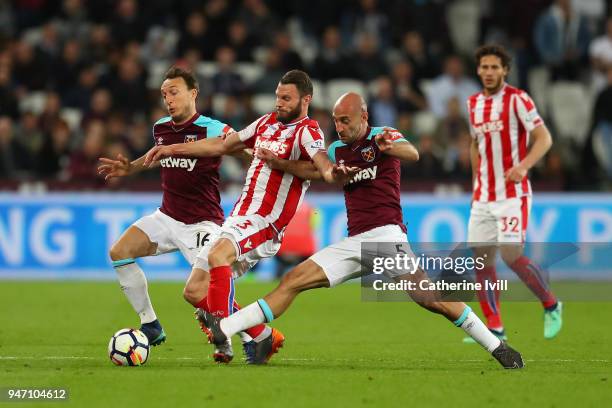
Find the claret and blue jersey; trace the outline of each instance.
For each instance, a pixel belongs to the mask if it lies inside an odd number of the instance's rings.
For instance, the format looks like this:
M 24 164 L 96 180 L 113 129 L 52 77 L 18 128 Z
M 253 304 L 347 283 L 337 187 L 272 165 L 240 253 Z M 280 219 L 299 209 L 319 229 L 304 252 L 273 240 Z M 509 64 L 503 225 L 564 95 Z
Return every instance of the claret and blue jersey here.
M 221 161 L 221 157 L 196 158 L 177 156 L 160 160 L 163 195 L 161 211 L 174 219 L 187 224 L 192 224 L 204 221 L 211 221 L 219 224 L 223 224 L 224 216 L 220 205 L 219 182 L 219 169 Z M 155 145 L 169 145 L 179 143 L 189 143 L 208 138 L 219 137 L 231 130 L 230 126 L 219 121 L 196 113 L 188 122 L 180 125 L 175 125 L 170 116 L 162 118 L 153 125 L 153 137 Z
M 400 159 L 383 153 L 379 149 L 375 139 L 376 135 L 383 133 L 384 127 L 368 127 L 366 137 L 348 145 L 340 141 L 333 142 L 328 149 L 328 154 L 331 161 L 339 165 L 358 167 L 362 169 L 344 187 L 345 200 L 347 211 L 349 237 L 381 226 L 392 224 L 398 225 L 406 232 L 406 228 L 403 222 L 400 200 Z M 407 142 L 397 131 L 397 137 L 393 142 Z

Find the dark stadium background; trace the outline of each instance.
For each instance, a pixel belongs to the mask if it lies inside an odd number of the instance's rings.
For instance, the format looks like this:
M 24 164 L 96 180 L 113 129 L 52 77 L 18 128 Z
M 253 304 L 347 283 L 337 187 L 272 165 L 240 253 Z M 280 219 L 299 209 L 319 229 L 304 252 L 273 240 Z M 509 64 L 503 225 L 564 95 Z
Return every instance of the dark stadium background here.
M 478 44 L 495 41 L 508 47 L 514 59 L 509 82 L 529 91 L 553 133 L 554 147 L 532 173 L 535 191 L 610 191 L 611 181 L 612 64 L 610 0 L 573 1 L 574 33 L 557 54 L 550 51 L 556 40 L 545 30 L 551 0 L 496 1 L 492 0 L 339 0 L 284 0 L 136 1 L 26 0 L 0 2 L 0 185 L 2 189 L 28 191 L 65 190 L 159 190 L 157 171 L 107 184 L 95 174 L 96 158 L 121 153 L 135 159 L 152 145 L 151 124 L 165 114 L 158 94 L 163 72 L 175 62 L 196 70 L 201 86 L 199 112 L 226 121 L 238 130 L 274 106 L 273 92 L 280 75 L 293 67 L 307 70 L 316 82 L 311 116 L 320 122 L 329 143 L 336 139 L 329 113 L 336 96 L 350 89 L 364 93 L 369 104 L 371 125 L 393 125 L 405 133 L 421 151 L 421 161 L 403 168 L 403 191 L 470 191 L 469 138 L 463 100 L 444 98 L 443 74 L 452 72 L 466 91 L 478 86 L 472 54 Z M 225 188 L 240 187 L 243 181 L 242 164 L 226 158 L 222 170 Z M 592 44 L 605 36 L 608 23 L 608 59 L 596 57 Z M 316 182 L 312 189 L 324 189 L 325 185 Z
M 69 390 L 69 404 L 76 407 L 204 406 L 275 407 L 449 406 L 585 407 L 610 405 L 612 351 L 610 347 L 612 207 L 612 0 L 200 0 L 0 0 L 0 406 L 9 387 L 64 388 Z M 531 172 L 534 196 L 527 240 L 559 254 L 557 242 L 582 246 L 579 255 L 564 263 L 566 271 L 551 273 L 553 289 L 564 296 L 564 327 L 553 342 L 542 338 L 542 309 L 537 301 L 503 301 L 504 319 L 510 344 L 524 354 L 526 370 L 505 372 L 479 346 L 462 344 L 463 330 L 409 302 L 363 302 L 359 284 L 345 284 L 331 290 L 307 291 L 273 325 L 287 335 L 286 345 L 267 367 L 245 366 L 238 339 L 234 341 L 236 357 L 229 366 L 213 365 L 210 348 L 193 318 L 193 307 L 182 300 L 182 289 L 190 268 L 178 253 L 138 259 L 148 279 L 152 302 L 169 339 L 154 350 L 144 368 L 116 368 L 107 357 L 108 339 L 121 327 L 138 327 L 138 318 L 121 290 L 108 255 L 111 244 L 134 220 L 155 210 L 162 197 L 158 169 L 107 182 L 96 174 L 98 157 L 122 154 L 135 159 L 152 147 L 151 124 L 165 115 L 159 91 L 164 72 L 175 62 L 196 70 L 200 83 L 199 112 L 241 128 L 274 107 L 274 91 L 280 76 L 289 69 L 302 68 L 313 77 L 315 93 L 310 113 L 324 129 L 327 145 L 336 139 L 329 111 L 338 95 L 348 91 L 362 92 L 368 102 L 371 125 L 393 125 L 418 147 L 421 160 L 402 169 L 402 206 L 412 244 L 464 242 L 470 208 L 469 132 L 462 97 L 446 99 L 452 74 L 463 93 L 479 90 L 472 52 L 486 41 L 505 45 L 514 58 L 508 82 L 529 91 L 554 138 L 553 148 Z M 345 207 L 341 189 L 314 182 L 305 199 L 311 205 L 313 233 L 318 247 L 341 240 L 346 234 Z M 237 300 L 247 305 L 274 288 L 274 261 L 265 261 L 237 282 Z M 226 215 L 243 184 L 245 164 L 228 156 L 222 164 L 223 205 Z M 573 7 L 568 32 L 556 38 L 550 24 L 560 7 Z

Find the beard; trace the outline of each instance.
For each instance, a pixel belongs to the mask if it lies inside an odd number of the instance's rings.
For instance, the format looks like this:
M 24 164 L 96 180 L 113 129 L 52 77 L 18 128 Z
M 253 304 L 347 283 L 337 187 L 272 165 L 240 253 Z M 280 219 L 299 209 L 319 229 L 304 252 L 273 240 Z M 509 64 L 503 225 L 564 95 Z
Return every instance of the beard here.
M 292 122 L 298 118 L 300 116 L 301 112 L 301 107 L 299 102 L 295 108 L 288 112 L 282 112 L 277 110 L 277 117 L 278 121 L 284 124 L 287 124 Z
M 503 77 L 501 78 L 499 78 L 492 86 L 486 87 L 487 91 L 493 93 L 501 89 L 503 82 Z

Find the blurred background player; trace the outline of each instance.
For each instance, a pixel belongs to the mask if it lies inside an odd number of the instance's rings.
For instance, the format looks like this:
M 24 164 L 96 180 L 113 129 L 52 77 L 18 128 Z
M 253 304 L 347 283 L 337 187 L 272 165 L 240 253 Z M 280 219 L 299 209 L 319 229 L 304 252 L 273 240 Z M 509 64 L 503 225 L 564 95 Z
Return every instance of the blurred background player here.
M 279 279 L 293 267 L 304 261 L 316 252 L 317 247 L 315 233 L 319 218 L 314 208 L 305 200 L 304 200 L 289 223 L 283 235 L 281 246 L 275 257 L 276 263 L 276 278 Z
M 274 256 L 279 248 L 285 228 L 296 212 L 310 183 L 284 171 L 271 168 L 265 165 L 265 160 L 255 157 L 247 173 L 244 188 L 231 214 L 225 221 L 219 238 L 204 246 L 198 255 L 185 290 L 194 294 L 200 292 L 200 296 L 208 302 L 199 309 L 221 318 L 231 315 L 234 295 L 234 277 L 240 276 L 254 266 L 260 259 Z M 265 148 L 271 150 L 281 158 L 296 161 L 313 161 L 328 181 L 333 182 L 338 176 L 333 167 L 328 165 L 324 147 L 323 134 L 316 122 L 308 117 L 308 108 L 312 99 L 313 85 L 307 73 L 294 69 L 282 76 L 276 90 L 276 110 L 259 118 L 242 131 L 230 133 L 224 140 L 225 151 Z M 200 142 L 191 145 L 177 144 L 171 146 L 155 147 L 146 155 L 145 164 L 176 154 L 198 157 L 210 154 L 210 144 Z M 263 363 L 282 346 L 285 337 L 277 330 L 258 324 L 250 333 L 258 346 L 265 340 L 271 342 L 273 351 L 262 354 L 262 348 L 256 348 L 254 362 Z M 224 347 L 226 341 L 215 346 Z
M 339 139 L 328 148 L 330 162 L 351 165 L 361 170 L 343 186 L 347 211 L 349 236 L 340 242 L 329 246 L 318 252 L 288 273 L 274 290 L 263 298 L 232 315 L 223 319 L 208 313 L 202 313 L 210 341 L 220 344 L 237 332 L 254 325 L 270 322 L 285 312 L 299 293 L 306 290 L 323 287 L 332 287 L 362 275 L 361 242 L 400 242 L 406 254 L 411 254 L 403 221 L 400 199 L 400 161 L 417 161 L 419 157 L 417 150 L 397 131 L 391 128 L 369 127 L 367 107 L 362 97 L 355 93 L 346 93 L 334 105 L 333 116 Z M 479 318 L 472 312 L 470 307 L 460 302 L 445 302 L 415 298 L 418 303 L 429 310 L 443 315 L 471 336 L 486 349 L 506 368 L 522 368 L 523 364 L 521 355 L 491 333 Z M 259 151 L 258 156 L 266 158 L 272 168 L 296 171 L 295 163 L 280 159 L 271 151 Z M 397 280 L 414 280 L 415 276 L 403 271 L 390 274 Z M 262 348 L 273 351 L 269 340 L 264 339 Z M 295 172 L 303 177 L 322 178 L 315 174 Z
M 552 144 L 551 135 L 537 111 L 533 101 L 526 92 L 506 84 L 505 79 L 509 71 L 510 55 L 499 45 L 484 45 L 476 51 L 477 72 L 483 86 L 483 91 L 473 95 L 467 100 L 472 138 L 471 157 L 473 176 L 473 198 L 468 229 L 468 240 L 474 248 L 475 255 L 487 257 L 487 265 L 475 275 L 479 282 L 496 280 L 495 263 L 498 244 L 502 259 L 520 278 L 540 300 L 544 308 L 544 336 L 548 339 L 554 338 L 562 327 L 562 305 L 548 287 L 547 278 L 541 268 L 522 254 L 530 211 L 532 191 L 527 172 L 546 154 Z M 500 338 L 506 339 L 500 311 L 499 291 L 490 289 L 477 292 L 479 301 L 490 330 Z
M 165 341 L 166 335 L 154 311 L 148 292 L 146 277 L 134 259 L 147 256 L 153 256 L 179 250 L 191 265 L 201 247 L 218 236 L 224 217 L 220 204 L 219 182 L 220 148 L 215 156 L 203 158 L 186 158 L 176 155 L 154 163 L 154 167 L 161 166 L 161 172 L 163 195 L 161 207 L 154 213 L 141 218 L 131 225 L 111 247 L 110 254 L 121 287 L 130 303 L 141 319 L 141 329 L 147 336 L 151 344 L 157 345 Z M 153 137 L 156 145 L 179 143 L 192 143 L 198 140 L 213 140 L 213 145 L 223 146 L 222 136 L 231 130 L 231 126 L 196 113 L 196 101 L 199 90 L 199 83 L 191 72 L 179 67 L 172 67 L 165 75 L 161 88 L 161 95 L 169 115 L 157 121 L 153 127 Z M 99 173 L 108 179 L 130 175 L 149 168 L 144 165 L 145 155 L 131 162 L 120 154 L 116 160 L 100 158 Z

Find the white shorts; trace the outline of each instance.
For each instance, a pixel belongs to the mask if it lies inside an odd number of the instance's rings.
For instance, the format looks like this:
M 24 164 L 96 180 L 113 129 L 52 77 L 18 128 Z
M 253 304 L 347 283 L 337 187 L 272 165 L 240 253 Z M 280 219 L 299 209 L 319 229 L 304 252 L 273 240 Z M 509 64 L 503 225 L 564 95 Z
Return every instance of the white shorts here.
M 233 274 L 235 278 L 240 276 L 253 267 L 261 259 L 268 258 L 274 256 L 280 248 L 280 235 L 274 226 L 261 216 L 255 215 L 228 217 L 221 228 L 221 232 L 218 238 L 226 238 L 230 240 L 234 246 L 236 251 L 237 259 L 232 266 Z M 194 267 L 209 271 L 208 256 L 209 252 L 215 242 L 211 242 L 202 248 L 198 254 Z
M 531 205 L 531 196 L 524 196 L 520 198 L 514 198 L 491 202 L 482 202 L 474 201 L 472 204 L 468 228 L 468 242 L 473 243 L 487 243 L 491 242 L 502 243 L 523 243 L 525 239 Z
M 309 258 L 322 268 L 328 279 L 331 287 L 362 275 L 361 252 L 362 248 L 360 243 L 369 241 L 380 242 L 397 242 L 403 244 L 402 251 L 412 256 L 412 251 L 408 243 L 407 236 L 398 225 L 385 225 L 347 238 L 335 244 L 329 246 L 316 253 Z
M 143 231 L 148 237 L 150 241 L 157 244 L 157 249 L 154 255 L 158 255 L 179 250 L 190 265 L 193 265 L 197 255 L 201 248 L 207 244 L 216 240 L 221 232 L 221 227 L 214 222 L 206 221 L 194 224 L 186 224 L 176 220 L 169 216 L 163 213 L 159 209 L 152 214 L 143 217 L 136 221 L 133 225 Z

